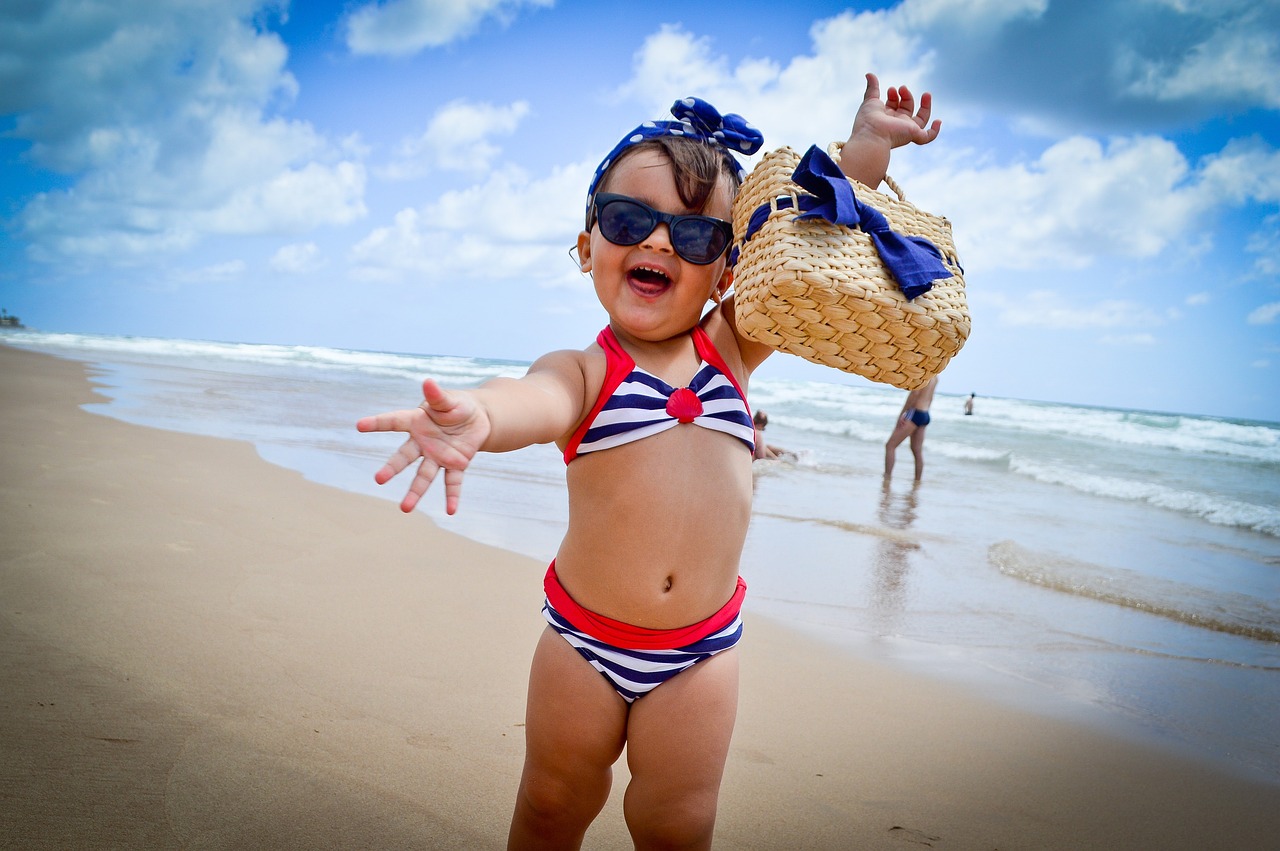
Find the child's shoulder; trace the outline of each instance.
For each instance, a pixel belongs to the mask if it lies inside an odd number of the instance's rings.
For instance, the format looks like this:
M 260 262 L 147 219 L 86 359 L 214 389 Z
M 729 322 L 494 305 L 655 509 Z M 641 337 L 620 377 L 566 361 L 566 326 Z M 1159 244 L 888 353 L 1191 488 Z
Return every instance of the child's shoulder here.
M 603 352 L 597 343 L 593 342 L 584 349 L 562 349 L 546 353 L 535 360 L 529 369 L 529 373 L 550 372 L 584 376 L 594 369 L 597 361 L 603 362 Z
M 580 394 L 582 398 L 593 397 L 603 383 L 607 367 L 604 352 L 595 341 L 583 349 L 565 349 L 553 351 L 539 357 L 529 368 L 527 377 L 553 380 L 576 395 Z
M 737 326 L 734 297 L 731 292 L 703 317 L 701 324 L 721 355 L 742 381 L 746 380 L 750 375 L 774 350 L 769 347 L 741 335 Z

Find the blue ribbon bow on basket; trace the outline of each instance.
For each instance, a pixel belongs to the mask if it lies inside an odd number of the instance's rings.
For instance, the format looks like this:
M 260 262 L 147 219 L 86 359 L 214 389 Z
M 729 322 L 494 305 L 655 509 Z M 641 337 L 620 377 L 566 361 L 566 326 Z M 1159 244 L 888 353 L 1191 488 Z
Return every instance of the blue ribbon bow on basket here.
M 816 146 L 810 146 L 792 175 L 792 181 L 812 194 L 798 197 L 799 220 L 820 217 L 834 224 L 859 228 L 869 235 L 882 261 L 907 299 L 911 300 L 931 289 L 934 281 L 951 278 L 953 274 L 944 263 L 941 251 L 930 241 L 922 237 L 904 235 L 893 231 L 885 215 L 857 197 L 850 182 L 835 161 Z M 744 243 L 763 225 L 771 213 L 770 205 L 766 204 L 753 212 L 743 239 Z M 791 198 L 778 198 L 775 207 L 782 209 L 792 207 Z

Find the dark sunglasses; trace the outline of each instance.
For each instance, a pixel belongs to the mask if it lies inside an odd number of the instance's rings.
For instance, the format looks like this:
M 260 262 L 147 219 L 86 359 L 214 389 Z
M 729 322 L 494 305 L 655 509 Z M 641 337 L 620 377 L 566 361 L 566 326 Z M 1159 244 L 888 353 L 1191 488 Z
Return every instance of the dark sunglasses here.
M 713 217 L 698 215 L 674 215 L 656 210 L 642 202 L 624 195 L 609 193 L 600 193 L 594 199 L 596 219 L 602 235 L 611 243 L 626 246 L 638 244 L 652 233 L 661 222 L 668 226 L 672 247 L 681 258 L 696 265 L 710 264 L 722 255 L 732 240 L 732 226 L 729 222 Z

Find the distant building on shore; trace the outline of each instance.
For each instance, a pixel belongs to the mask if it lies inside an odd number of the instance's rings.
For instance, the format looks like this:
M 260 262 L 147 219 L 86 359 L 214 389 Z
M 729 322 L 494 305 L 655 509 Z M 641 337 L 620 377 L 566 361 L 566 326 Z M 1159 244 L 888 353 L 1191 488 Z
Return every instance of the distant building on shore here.
M 8 314 L 7 310 L 0 308 L 0 328 L 11 328 L 20 329 L 24 327 L 21 323 L 18 317 Z

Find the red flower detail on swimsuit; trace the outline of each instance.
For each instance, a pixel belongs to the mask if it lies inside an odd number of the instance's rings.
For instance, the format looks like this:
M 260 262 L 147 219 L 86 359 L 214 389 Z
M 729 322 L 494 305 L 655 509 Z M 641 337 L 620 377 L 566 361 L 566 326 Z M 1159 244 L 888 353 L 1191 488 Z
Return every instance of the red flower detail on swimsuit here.
M 690 423 L 703 413 L 703 404 L 697 395 L 687 386 L 674 391 L 669 398 L 666 407 L 666 412 L 681 423 Z

